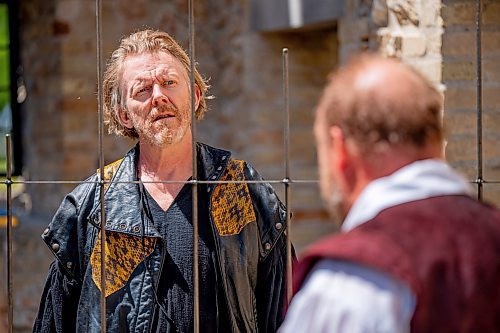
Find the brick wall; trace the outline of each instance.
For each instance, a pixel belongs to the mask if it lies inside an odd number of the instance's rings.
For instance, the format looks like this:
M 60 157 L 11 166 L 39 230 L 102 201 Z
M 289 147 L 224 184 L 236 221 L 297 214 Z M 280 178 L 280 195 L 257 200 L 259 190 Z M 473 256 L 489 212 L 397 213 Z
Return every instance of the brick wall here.
M 442 49 L 443 59 L 443 82 L 446 86 L 445 97 L 445 119 L 448 130 L 448 143 L 446 151 L 447 157 L 451 164 L 462 172 L 472 181 L 478 178 L 477 150 L 477 77 L 476 26 L 476 1 L 443 1 L 442 12 L 444 26 L 443 45 Z M 483 178 L 487 181 L 500 181 L 500 148 L 498 144 L 500 137 L 500 5 L 497 1 L 482 1 L 482 78 L 483 142 Z M 484 198 L 496 205 L 500 205 L 500 184 L 484 184 Z
M 284 175 L 281 51 L 284 46 L 290 49 L 291 159 L 292 177 L 304 179 L 316 179 L 314 144 L 311 130 L 313 109 L 328 72 L 337 65 L 337 37 L 334 27 L 310 31 L 300 31 L 262 34 L 248 29 L 246 2 L 220 1 L 196 3 L 196 56 L 201 72 L 210 79 L 211 92 L 216 98 L 209 102 L 209 111 L 203 121 L 197 124 L 199 139 L 213 145 L 229 149 L 242 158 L 248 159 L 268 179 L 282 179 Z M 21 7 L 23 16 L 22 54 L 29 97 L 23 106 L 25 138 L 26 178 L 33 180 L 82 180 L 97 168 L 98 154 L 96 86 L 94 1 L 61 1 L 38 1 L 24 2 Z M 103 46 L 105 59 L 117 45 L 119 38 L 144 25 L 169 31 L 187 48 L 187 10 L 185 1 L 148 1 L 146 6 L 138 6 L 136 1 L 110 1 L 103 2 Z M 43 184 L 26 186 L 32 197 L 33 212 L 49 216 L 54 212 L 63 196 L 74 184 Z M 105 158 L 108 162 L 120 157 L 131 145 L 131 141 L 105 136 Z M 294 196 L 298 206 L 320 209 L 317 191 L 312 188 Z M 219 15 L 211 15 L 215 10 Z
M 213 145 L 232 150 L 236 156 L 247 160 L 257 168 L 266 179 L 284 179 L 283 126 L 281 51 L 283 47 L 289 48 L 290 91 L 290 150 L 292 179 L 317 180 L 316 161 L 312 131 L 313 110 L 328 72 L 338 64 L 338 44 L 335 26 L 307 31 L 260 33 L 249 29 L 247 22 L 247 3 L 243 1 L 216 0 L 196 2 L 196 56 L 201 72 L 210 79 L 212 93 L 216 98 L 209 103 L 210 111 L 197 127 L 199 139 Z M 79 181 L 93 173 L 98 166 L 98 154 L 96 85 L 95 0 L 34 0 L 20 3 L 22 60 L 28 96 L 23 108 L 25 168 L 24 175 L 27 180 L 56 180 Z M 29 215 L 20 212 L 21 226 L 14 230 L 15 332 L 30 332 L 51 256 L 39 236 L 65 194 L 76 184 L 26 184 L 25 189 L 31 198 L 32 209 Z M 105 59 L 117 45 L 120 37 L 146 25 L 168 31 L 187 49 L 187 1 L 137 0 L 103 0 L 103 51 Z M 333 229 L 322 207 L 316 184 L 293 184 L 291 204 L 297 229 L 293 236 L 297 249 Z M 104 146 L 105 160 L 109 162 L 122 156 L 133 143 L 127 140 L 106 136 Z M 0 306 L 0 317 L 5 317 L 5 301 Z M 283 199 L 283 186 L 278 184 L 275 188 Z
M 210 78 L 211 92 L 216 98 L 209 103 L 210 111 L 198 126 L 198 139 L 213 145 L 232 150 L 238 158 L 248 159 L 267 179 L 283 179 L 284 173 L 281 49 L 289 48 L 291 179 L 317 180 L 316 161 L 312 131 L 313 111 L 328 72 L 356 52 L 369 49 L 400 58 L 413 65 L 444 90 L 446 101 L 444 116 L 449 130 L 447 156 L 451 163 L 473 181 L 476 176 L 474 6 L 473 1 L 439 0 L 346 0 L 344 16 L 334 25 L 322 28 L 266 33 L 251 31 L 247 25 L 248 1 L 207 0 L 196 2 L 196 56 L 201 72 Z M 28 99 L 23 106 L 26 180 L 81 180 L 96 170 L 98 157 L 96 86 L 95 0 L 33 0 L 21 2 L 21 45 Z M 15 302 L 16 332 L 29 332 L 50 256 L 38 236 L 64 196 L 76 184 L 27 184 L 26 191 L 30 194 L 33 207 L 32 216 L 22 216 L 21 227 L 15 230 Z M 103 46 L 105 59 L 117 45 L 119 38 L 143 26 L 163 29 L 170 32 L 187 48 L 187 2 L 183 0 L 103 0 Z M 484 148 L 486 179 L 499 179 L 500 156 L 498 147 L 500 92 L 499 38 L 500 4 L 496 1 L 483 0 L 483 62 L 484 76 L 483 105 L 485 113 Z M 292 187 L 291 206 L 294 216 L 293 240 L 298 250 L 316 238 L 334 230 L 322 207 L 316 184 L 295 183 Z M 131 146 L 132 142 L 105 136 L 105 161 L 117 159 Z M 485 185 L 487 199 L 500 204 L 498 185 Z M 283 199 L 283 186 L 279 184 L 274 187 Z M 0 311 L 6 307 L 0 301 Z

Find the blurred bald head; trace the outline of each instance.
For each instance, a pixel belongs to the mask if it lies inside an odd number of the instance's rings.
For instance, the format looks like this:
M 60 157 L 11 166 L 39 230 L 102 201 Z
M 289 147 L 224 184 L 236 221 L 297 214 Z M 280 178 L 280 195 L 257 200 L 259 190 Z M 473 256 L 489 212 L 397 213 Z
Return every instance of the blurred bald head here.
M 376 151 L 395 145 L 408 145 L 417 147 L 423 147 L 428 144 L 441 144 L 443 137 L 443 133 L 441 117 L 442 105 L 442 95 L 421 75 L 413 69 L 397 60 L 378 57 L 373 55 L 363 55 L 356 58 L 346 66 L 331 75 L 329 82 L 320 101 L 317 112 L 317 125 L 326 130 L 332 126 L 339 126 L 343 131 L 345 136 L 355 141 L 361 150 L 365 152 Z
M 343 218 L 364 188 L 373 180 L 389 175 L 400 168 L 417 160 L 442 157 L 443 133 L 441 116 L 442 106 L 442 95 L 421 75 L 413 69 L 396 60 L 384 58 L 373 55 L 361 55 L 331 75 L 317 109 L 315 128 L 322 195 L 333 215 Z

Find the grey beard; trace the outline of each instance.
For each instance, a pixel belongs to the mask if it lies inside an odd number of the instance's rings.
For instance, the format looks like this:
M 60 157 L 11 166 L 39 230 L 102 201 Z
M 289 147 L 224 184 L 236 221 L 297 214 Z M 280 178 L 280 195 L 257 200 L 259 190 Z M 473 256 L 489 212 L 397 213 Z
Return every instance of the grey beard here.
M 331 217 L 333 218 L 336 225 L 339 226 L 342 224 L 347 214 L 344 207 L 344 201 L 345 203 L 344 196 L 336 189 L 332 190 L 330 195 L 327 199 L 327 208 Z

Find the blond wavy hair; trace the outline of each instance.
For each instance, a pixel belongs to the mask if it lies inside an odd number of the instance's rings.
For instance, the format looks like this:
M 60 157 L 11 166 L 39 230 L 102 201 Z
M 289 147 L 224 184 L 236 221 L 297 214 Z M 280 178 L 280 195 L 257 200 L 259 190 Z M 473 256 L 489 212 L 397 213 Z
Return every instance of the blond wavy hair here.
M 103 80 L 103 110 L 104 122 L 108 129 L 108 133 L 134 138 L 138 138 L 138 134 L 134 128 L 130 129 L 123 126 L 118 119 L 118 112 L 119 108 L 125 108 L 121 89 L 122 85 L 122 75 L 124 60 L 130 55 L 136 55 L 146 53 L 163 52 L 167 52 L 179 60 L 186 70 L 189 75 L 191 71 L 190 66 L 190 60 L 187 54 L 183 49 L 168 33 L 157 30 L 146 29 L 141 31 L 136 32 L 122 39 L 120 45 L 112 54 L 107 64 Z M 199 105 L 195 112 L 195 116 L 197 120 L 202 119 L 207 109 L 206 101 L 207 97 L 206 93 L 209 87 L 206 81 L 195 68 L 194 73 L 195 85 L 199 88 L 201 95 Z

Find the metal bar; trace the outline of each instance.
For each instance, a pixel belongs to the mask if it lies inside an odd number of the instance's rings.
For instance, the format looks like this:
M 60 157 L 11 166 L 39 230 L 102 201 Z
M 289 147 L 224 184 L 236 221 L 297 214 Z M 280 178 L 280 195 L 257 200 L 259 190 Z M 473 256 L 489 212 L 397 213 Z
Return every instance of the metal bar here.
M 13 332 L 13 298 L 12 275 L 12 183 L 11 179 L 12 173 L 11 166 L 12 168 L 11 147 L 11 138 L 10 134 L 6 134 L 6 175 L 7 197 L 7 272 L 8 306 L 8 332 L 11 333 Z
M 281 179 L 279 180 L 216 180 L 218 181 L 210 180 L 197 180 L 196 183 L 199 184 L 227 184 L 231 183 L 236 184 L 246 183 L 261 184 L 267 184 L 271 183 L 278 184 L 284 184 L 285 182 L 294 183 L 319 183 L 319 180 L 306 180 L 302 179 L 287 180 Z M 35 180 L 31 181 L 12 181 L 12 184 L 89 184 L 93 183 L 96 184 L 100 184 L 100 181 L 81 181 L 67 180 L 63 181 L 47 180 Z M 118 184 L 126 183 L 127 184 L 153 183 L 170 184 L 184 184 L 188 183 L 192 184 L 194 182 L 191 180 L 183 180 L 155 181 L 143 181 L 139 180 L 133 181 L 117 181 L 113 180 L 113 183 Z M 108 184 L 112 182 L 105 180 L 104 179 L 103 184 Z M 495 181 L 487 181 L 490 183 Z
M 21 170 L 23 163 L 22 138 L 22 122 L 20 108 L 20 104 L 23 101 L 18 100 L 18 92 L 20 80 L 22 80 L 22 67 L 20 63 L 20 40 L 19 36 L 20 22 L 19 13 L 20 1 L 8 1 L 9 44 L 10 60 L 10 74 L 11 82 L 10 86 L 12 126 L 10 133 L 12 134 L 11 145 L 16 148 L 12 150 L 12 155 L 11 176 L 21 174 Z
M 484 181 L 483 176 L 483 157 L 482 136 L 483 132 L 482 117 L 482 61 L 481 38 L 481 31 L 482 9 L 481 0 L 476 0 L 476 51 L 477 59 L 476 58 L 477 87 L 477 156 L 477 178 L 476 182 L 478 187 L 478 193 L 477 191 L 478 200 L 482 200 L 483 196 L 483 185 Z
M 283 180 L 285 187 L 285 195 L 286 217 L 287 228 L 286 237 L 287 247 L 286 245 L 287 254 L 286 287 L 287 303 L 290 303 L 293 292 L 292 285 L 292 255 L 291 236 L 292 232 L 290 216 L 291 206 L 291 192 L 290 169 L 290 137 L 289 133 L 290 129 L 289 96 L 288 64 L 288 49 L 284 47 L 282 51 L 283 69 L 283 81 L 284 115 L 284 143 L 285 165 L 285 179 Z
M 102 8 L 100 0 L 96 0 L 96 46 L 97 68 L 97 79 L 98 87 L 97 91 L 98 99 L 98 124 L 99 146 L 99 184 L 101 208 L 100 216 L 101 220 L 100 232 L 101 268 L 101 332 L 106 333 L 106 260 L 106 233 L 105 229 L 106 223 L 104 193 L 105 195 L 104 168 L 103 139 L 103 111 L 102 88 L 102 26 L 101 24 Z
M 191 116 L 192 144 L 192 206 L 193 238 L 193 298 L 194 302 L 193 309 L 193 329 L 194 333 L 198 333 L 200 324 L 199 319 L 199 274 L 198 231 L 198 193 L 197 170 L 196 128 L 196 116 L 195 93 L 195 42 L 194 38 L 195 34 L 194 17 L 194 7 L 193 0 L 189 0 L 188 3 L 189 45 L 190 67 Z

